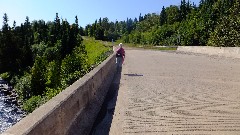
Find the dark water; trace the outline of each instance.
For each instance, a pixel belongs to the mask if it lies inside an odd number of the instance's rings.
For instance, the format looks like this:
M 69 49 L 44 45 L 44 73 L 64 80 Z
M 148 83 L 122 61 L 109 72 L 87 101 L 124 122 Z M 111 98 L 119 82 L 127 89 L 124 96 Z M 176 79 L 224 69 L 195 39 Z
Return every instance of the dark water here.
M 7 97 L 8 98 L 2 91 L 2 89 L 0 89 L 0 134 L 5 131 L 13 125 L 22 119 L 25 115 L 25 113 L 18 107 L 14 104 L 9 102 L 6 102 Z

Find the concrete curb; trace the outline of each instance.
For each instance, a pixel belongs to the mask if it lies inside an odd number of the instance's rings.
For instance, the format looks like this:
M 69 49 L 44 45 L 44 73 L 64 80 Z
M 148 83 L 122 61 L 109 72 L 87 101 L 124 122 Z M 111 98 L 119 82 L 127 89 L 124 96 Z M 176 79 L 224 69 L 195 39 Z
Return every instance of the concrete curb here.
M 184 52 L 200 53 L 203 54 L 214 55 L 226 57 L 239 58 L 240 58 L 240 47 L 218 47 L 202 46 L 179 46 L 177 49 L 177 51 Z

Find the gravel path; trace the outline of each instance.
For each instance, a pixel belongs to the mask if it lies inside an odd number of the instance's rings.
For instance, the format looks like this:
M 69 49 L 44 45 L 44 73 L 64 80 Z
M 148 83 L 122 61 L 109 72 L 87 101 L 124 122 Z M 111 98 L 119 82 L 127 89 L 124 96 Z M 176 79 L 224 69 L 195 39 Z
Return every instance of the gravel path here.
M 197 55 L 181 53 L 171 53 L 158 51 L 142 50 L 126 50 L 126 60 L 122 70 L 120 82 L 115 109 L 109 134 L 112 135 L 132 134 L 177 135 L 240 135 L 240 60 L 228 58 L 212 57 L 204 55 Z

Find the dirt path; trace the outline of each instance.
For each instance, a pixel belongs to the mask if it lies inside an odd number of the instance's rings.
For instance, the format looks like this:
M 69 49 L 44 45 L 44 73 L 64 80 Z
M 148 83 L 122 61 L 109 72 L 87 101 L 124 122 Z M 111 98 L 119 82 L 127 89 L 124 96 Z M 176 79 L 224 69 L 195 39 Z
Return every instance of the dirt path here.
M 212 57 L 201 55 L 193 55 L 155 51 L 137 50 L 127 50 L 125 64 L 122 70 L 116 105 L 110 129 L 110 135 L 134 134 L 179 135 L 240 135 L 240 60 L 225 58 Z

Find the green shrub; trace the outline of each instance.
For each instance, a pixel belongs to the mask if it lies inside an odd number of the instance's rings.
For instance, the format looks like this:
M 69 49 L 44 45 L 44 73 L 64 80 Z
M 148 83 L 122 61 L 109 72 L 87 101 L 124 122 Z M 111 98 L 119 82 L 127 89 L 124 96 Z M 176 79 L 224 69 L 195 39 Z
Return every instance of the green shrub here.
M 110 52 L 103 52 L 95 58 L 95 64 L 98 65 L 108 57 L 108 54 L 112 53 Z
M 81 63 L 83 59 L 81 57 L 77 57 L 72 56 L 68 57 L 62 61 L 61 72 L 61 84 L 63 88 L 65 88 L 73 83 L 85 74 L 86 74 L 86 68 L 83 63 Z
M 31 76 L 32 74 L 31 83 L 32 91 L 33 95 L 38 96 L 36 95 L 41 95 L 45 92 L 46 84 L 45 85 L 46 81 L 45 75 L 46 73 L 46 67 L 48 63 L 45 57 L 38 57 L 40 56 L 36 57 L 34 64 L 31 70 Z
M 50 88 L 46 88 L 47 92 L 46 90 L 45 96 L 46 100 L 49 100 L 55 96 L 62 91 L 62 88 L 55 88 L 57 89 Z
M 24 76 L 21 77 L 18 81 L 18 82 L 15 87 L 17 92 L 17 95 L 18 93 L 20 99 L 23 100 L 29 99 L 32 95 L 32 89 L 31 85 L 32 75 L 28 73 L 25 73 Z
M 5 73 L 0 74 L 0 78 L 1 78 L 6 81 L 9 82 L 10 82 L 11 78 L 11 76 L 9 72 L 5 72 Z
M 5 80 L 9 79 L 10 75 L 10 73 L 9 72 L 5 72 L 5 73 L 0 74 L 0 77 L 4 80 Z
M 47 87 L 51 88 L 55 88 L 59 86 L 60 82 L 60 62 L 52 61 L 53 62 L 49 62 L 46 68 L 45 79 L 46 77 L 46 83 L 45 83 Z
M 43 98 L 42 100 L 41 96 L 32 96 L 30 99 L 26 100 L 23 104 L 23 108 L 26 112 L 31 113 L 32 112 L 42 104 L 43 104 Z

